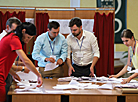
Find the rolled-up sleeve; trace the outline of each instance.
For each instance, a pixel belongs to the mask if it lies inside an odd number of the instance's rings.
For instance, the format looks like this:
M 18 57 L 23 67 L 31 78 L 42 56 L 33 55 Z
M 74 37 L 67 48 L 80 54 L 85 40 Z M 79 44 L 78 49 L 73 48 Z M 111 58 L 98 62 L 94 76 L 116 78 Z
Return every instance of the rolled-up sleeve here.
M 64 63 L 67 57 L 67 49 L 68 47 L 66 39 L 64 39 L 62 44 L 61 51 L 61 55 L 60 57 L 63 61 Z
M 41 37 L 38 36 L 36 40 L 33 48 L 32 57 L 33 59 L 41 62 L 45 62 L 44 61 L 46 57 L 41 55 L 40 56 L 40 52 L 43 42 L 42 44 L 43 39 L 42 41 Z
M 71 55 L 70 57 L 71 51 L 70 40 L 68 36 L 67 38 L 68 50 L 67 49 L 68 54 L 67 58 L 71 59 Z
M 97 38 L 93 35 L 91 39 L 92 39 L 91 42 L 92 47 L 94 56 L 98 57 L 99 59 L 100 57 L 100 53 L 97 41 Z

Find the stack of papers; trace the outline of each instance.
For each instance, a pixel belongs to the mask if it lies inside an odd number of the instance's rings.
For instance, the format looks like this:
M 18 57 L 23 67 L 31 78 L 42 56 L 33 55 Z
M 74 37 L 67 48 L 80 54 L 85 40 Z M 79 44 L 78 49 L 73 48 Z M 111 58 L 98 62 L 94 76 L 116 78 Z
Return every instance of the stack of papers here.
M 83 80 L 81 78 L 73 77 L 66 77 L 62 78 L 58 78 L 58 81 L 67 82 L 73 80 L 71 79 L 75 80 L 79 80 L 77 81 Z
M 74 80 L 82 82 L 89 82 L 102 83 L 120 83 L 124 80 L 122 79 L 127 79 L 125 78 L 116 78 L 112 77 L 114 78 L 103 77 L 105 76 L 99 77 L 94 78 L 96 77 L 85 77 L 83 76 L 78 78 L 76 77 L 69 77 L 59 78 L 58 81 L 66 81 L 64 82 Z M 134 83 L 138 82 L 138 81 L 134 80 L 131 80 L 130 83 Z
M 22 89 L 16 89 L 13 91 L 16 91 L 18 93 L 43 93 L 43 91 L 38 88 L 37 89 L 37 84 L 35 84 L 31 86 L 24 86 L 24 88 Z
M 57 89 L 113 89 L 114 88 L 112 84 L 104 84 L 100 86 L 95 84 L 89 83 L 80 83 L 75 80 L 71 80 L 71 82 L 69 84 L 57 85 L 52 88 Z
M 114 86 L 117 88 L 138 88 L 138 83 L 129 83 L 125 84 L 118 84 Z

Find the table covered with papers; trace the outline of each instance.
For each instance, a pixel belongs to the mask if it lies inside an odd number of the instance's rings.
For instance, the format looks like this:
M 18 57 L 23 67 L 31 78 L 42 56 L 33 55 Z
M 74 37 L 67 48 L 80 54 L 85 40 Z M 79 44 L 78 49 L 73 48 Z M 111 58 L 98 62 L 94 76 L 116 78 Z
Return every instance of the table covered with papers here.
M 79 78 L 71 77 L 64 77 L 66 78 L 52 79 L 43 79 L 43 83 L 42 87 L 38 88 L 36 87 L 37 83 L 29 83 L 25 81 L 17 82 L 13 85 L 8 93 L 10 95 L 12 95 L 12 102 L 122 102 L 120 97 L 123 97 L 125 101 L 123 102 L 132 102 L 132 100 L 130 99 L 134 99 L 134 101 L 133 102 L 137 102 L 138 98 L 138 94 L 136 92 L 137 88 L 137 84 L 138 82 L 134 80 L 131 81 L 131 83 L 121 85 L 120 82 L 123 79 L 113 79 L 113 78 L 109 80 L 109 78 L 105 77 L 98 77 L 95 79 L 96 78 L 86 77 Z M 135 93 L 127 94 L 129 93 L 123 93 L 122 88 L 123 86 L 126 90 L 127 88 L 135 90 Z

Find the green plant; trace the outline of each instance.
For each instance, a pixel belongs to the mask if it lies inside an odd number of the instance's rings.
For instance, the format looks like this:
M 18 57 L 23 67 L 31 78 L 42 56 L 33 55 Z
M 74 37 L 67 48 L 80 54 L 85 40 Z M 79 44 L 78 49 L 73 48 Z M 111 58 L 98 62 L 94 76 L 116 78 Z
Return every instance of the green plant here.
M 125 56 L 121 57 L 123 58 L 121 59 L 126 58 L 128 57 L 128 51 L 125 51 L 121 54 Z

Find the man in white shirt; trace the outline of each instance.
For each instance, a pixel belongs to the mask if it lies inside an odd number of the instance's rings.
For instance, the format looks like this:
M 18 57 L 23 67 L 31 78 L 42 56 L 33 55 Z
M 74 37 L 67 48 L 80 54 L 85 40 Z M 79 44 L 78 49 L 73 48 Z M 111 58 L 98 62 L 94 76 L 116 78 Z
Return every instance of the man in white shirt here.
M 76 17 L 74 18 L 72 18 L 69 23 L 69 26 L 71 30 L 71 35 L 70 33 L 67 37 L 68 49 L 68 53 L 67 62 L 69 69 L 69 76 L 81 77 L 82 76 L 94 76 L 95 66 L 96 62 L 97 64 L 98 59 L 100 56 L 99 48 L 97 42 L 97 40 L 94 34 L 90 32 L 86 31 L 82 29 L 82 22 L 80 18 Z M 71 59 L 71 51 L 72 53 L 72 62 Z

